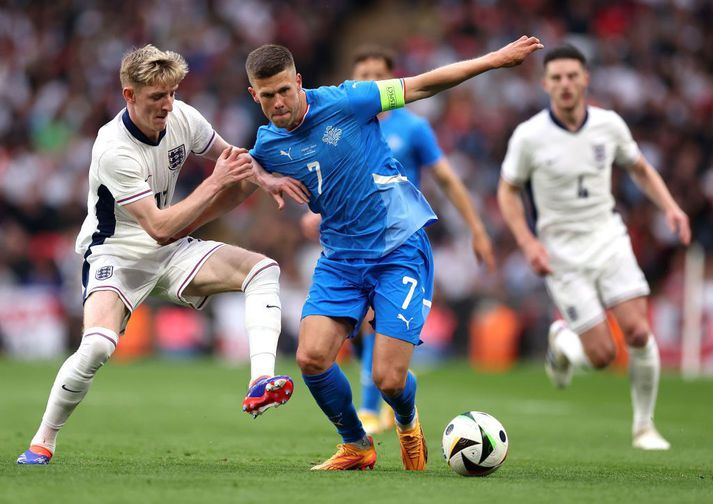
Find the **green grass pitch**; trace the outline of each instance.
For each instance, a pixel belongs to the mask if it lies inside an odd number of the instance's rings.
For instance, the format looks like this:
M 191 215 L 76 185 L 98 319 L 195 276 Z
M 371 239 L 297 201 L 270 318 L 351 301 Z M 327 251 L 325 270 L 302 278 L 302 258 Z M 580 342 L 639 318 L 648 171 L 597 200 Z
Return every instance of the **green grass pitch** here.
M 374 472 L 312 473 L 308 467 L 331 455 L 338 440 L 335 431 L 315 405 L 294 367 L 283 359 L 280 368 L 296 377 L 295 397 L 288 405 L 254 420 L 239 410 L 249 371 L 208 361 L 188 363 L 151 361 L 127 365 L 110 363 L 100 371 L 92 389 L 59 436 L 59 450 L 49 467 L 22 467 L 14 463 L 37 427 L 58 363 L 19 363 L 0 359 L 0 503 L 300 503 L 484 503 L 497 502 L 654 503 L 713 502 L 713 381 L 685 382 L 673 375 L 662 376 L 657 413 L 658 427 L 673 444 L 671 452 L 639 452 L 630 447 L 630 406 L 626 376 L 600 372 L 576 377 L 570 390 L 552 390 L 540 366 L 524 366 L 504 375 L 477 374 L 464 363 L 453 363 L 434 371 L 419 374 L 418 404 L 430 450 L 430 465 L 425 473 L 407 473 L 401 469 L 397 439 L 393 431 L 377 437 L 379 459 Z M 486 478 L 464 478 L 450 471 L 442 458 L 440 444 L 442 430 L 453 416 L 467 410 L 484 410 L 500 419 L 510 435 L 510 452 L 504 466 Z M 345 366 L 353 384 L 359 373 L 354 365 Z

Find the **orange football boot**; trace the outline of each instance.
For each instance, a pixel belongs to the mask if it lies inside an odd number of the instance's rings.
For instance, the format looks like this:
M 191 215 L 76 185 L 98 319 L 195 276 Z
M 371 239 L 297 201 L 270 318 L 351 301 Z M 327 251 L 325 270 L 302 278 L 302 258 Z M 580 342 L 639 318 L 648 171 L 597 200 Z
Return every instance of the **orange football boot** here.
M 401 447 L 401 457 L 405 470 L 425 470 L 428 457 L 428 451 L 417 411 L 414 419 L 413 426 L 409 429 L 402 429 L 400 425 L 396 424 L 396 429 Z
M 322 463 L 314 466 L 310 470 L 360 470 L 373 469 L 377 456 L 371 436 L 369 436 L 370 447 L 366 448 L 360 448 L 353 444 L 347 443 L 337 445 L 337 452 L 331 457 Z

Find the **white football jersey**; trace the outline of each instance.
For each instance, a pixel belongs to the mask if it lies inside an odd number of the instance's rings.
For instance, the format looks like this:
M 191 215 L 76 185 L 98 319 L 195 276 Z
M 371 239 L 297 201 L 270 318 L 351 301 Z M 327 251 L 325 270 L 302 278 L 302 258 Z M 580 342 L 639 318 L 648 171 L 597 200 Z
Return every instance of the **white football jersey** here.
M 502 166 L 502 178 L 518 187 L 530 183 L 537 216 L 537 235 L 553 256 L 553 265 L 562 262 L 582 264 L 596 259 L 600 249 L 611 237 L 627 232 L 619 216 L 614 210 L 615 201 L 611 192 L 611 168 L 614 163 L 623 168 L 628 168 L 639 159 L 640 151 L 623 119 L 614 112 L 589 105 L 582 128 L 574 132 L 567 130 L 547 108 L 518 126 L 509 141 L 507 153 Z
M 131 120 L 125 108 L 114 119 L 100 128 L 92 150 L 92 157 L 89 173 L 88 214 L 78 236 L 75 249 L 79 254 L 87 254 L 89 248 L 101 247 L 102 252 L 119 254 L 134 257 L 160 246 L 122 206 L 147 197 L 155 198 L 158 208 L 170 206 L 179 173 L 188 155 L 192 152 L 199 155 L 204 154 L 214 141 L 215 133 L 209 122 L 195 109 L 176 99 L 164 130 L 156 143 L 146 137 Z

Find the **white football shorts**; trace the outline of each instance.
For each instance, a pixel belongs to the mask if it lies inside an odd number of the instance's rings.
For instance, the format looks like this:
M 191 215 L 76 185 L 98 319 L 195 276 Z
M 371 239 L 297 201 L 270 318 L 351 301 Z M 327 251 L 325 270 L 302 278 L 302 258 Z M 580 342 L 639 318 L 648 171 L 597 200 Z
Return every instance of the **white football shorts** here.
M 551 297 L 563 317 L 574 332 L 581 334 L 606 319 L 606 310 L 625 301 L 643 296 L 647 296 L 650 292 L 649 286 L 636 260 L 628 234 L 624 234 L 612 241 L 603 252 L 610 258 L 596 268 L 581 267 L 556 269 L 554 273 L 546 278 L 546 284 Z
M 129 311 L 122 324 L 121 333 L 125 330 L 131 313 L 137 307 L 150 295 L 161 297 L 177 304 L 202 309 L 208 298 L 201 296 L 184 296 L 183 292 L 209 257 L 225 244 L 214 241 L 204 241 L 189 237 L 185 237 L 175 242 L 135 258 L 122 257 L 115 253 L 102 253 L 101 245 L 92 248 L 92 252 L 85 260 L 83 272 L 84 300 L 92 293 L 98 291 L 112 291 L 117 293 Z

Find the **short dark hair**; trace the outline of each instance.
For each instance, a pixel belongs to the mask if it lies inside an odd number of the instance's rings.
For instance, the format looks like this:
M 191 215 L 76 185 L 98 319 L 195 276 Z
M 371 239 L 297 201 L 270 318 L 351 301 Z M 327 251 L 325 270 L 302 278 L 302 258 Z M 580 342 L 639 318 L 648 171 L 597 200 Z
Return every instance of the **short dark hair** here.
M 550 50 L 545 54 L 543 64 L 545 68 L 550 61 L 561 59 L 575 59 L 581 62 L 581 63 L 585 68 L 587 65 L 586 58 L 580 50 L 571 44 L 566 44 Z
M 393 71 L 395 58 L 394 52 L 384 47 L 376 45 L 362 45 L 354 53 L 352 64 L 355 65 L 369 59 L 379 59 L 384 61 L 389 72 Z
M 269 78 L 289 68 L 295 69 L 294 59 L 292 53 L 284 46 L 272 44 L 268 44 L 259 47 L 249 53 L 245 65 L 249 80 Z

